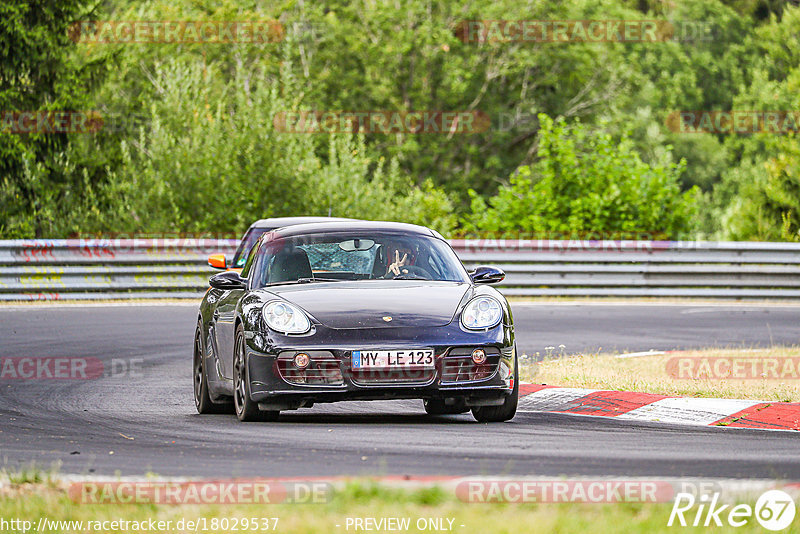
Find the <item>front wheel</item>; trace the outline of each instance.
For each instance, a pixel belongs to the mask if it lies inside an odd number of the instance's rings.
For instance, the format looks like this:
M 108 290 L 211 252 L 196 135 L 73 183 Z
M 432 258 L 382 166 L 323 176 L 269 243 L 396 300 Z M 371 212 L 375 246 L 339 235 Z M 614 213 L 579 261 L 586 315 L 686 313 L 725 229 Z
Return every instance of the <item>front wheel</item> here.
M 517 408 L 519 396 L 519 374 L 518 363 L 515 357 L 514 387 L 513 385 L 512 393 L 505 398 L 503 404 L 499 406 L 487 406 L 473 407 L 472 410 L 473 417 L 479 422 L 502 422 L 510 420 L 515 416 Z
M 248 371 L 245 358 L 244 333 L 243 329 L 240 325 L 236 330 L 236 335 L 234 349 L 234 402 L 236 414 L 238 419 L 243 422 L 268 421 L 277 421 L 280 411 L 261 411 L 257 403 L 252 400 L 250 394 L 250 385 Z

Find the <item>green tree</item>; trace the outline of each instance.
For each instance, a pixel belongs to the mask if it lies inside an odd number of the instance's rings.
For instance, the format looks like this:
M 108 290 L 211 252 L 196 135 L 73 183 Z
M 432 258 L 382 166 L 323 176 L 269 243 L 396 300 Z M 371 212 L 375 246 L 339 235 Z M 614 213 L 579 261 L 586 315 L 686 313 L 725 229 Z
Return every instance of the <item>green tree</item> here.
M 396 6 L 364 0 L 335 0 L 323 3 L 305 3 L 289 13 L 289 20 L 307 21 L 310 29 L 294 52 L 295 64 L 303 66 L 302 76 L 310 85 L 309 102 L 321 109 L 374 110 L 473 110 L 485 113 L 492 123 L 485 132 L 448 135 L 372 135 L 367 138 L 368 148 L 388 157 L 396 156 L 402 168 L 419 182 L 429 178 L 465 201 L 468 187 L 486 195 L 495 191 L 500 181 L 521 164 L 530 162 L 535 155 L 536 117 L 541 111 L 552 116 L 585 117 L 588 122 L 626 91 L 635 68 L 624 61 L 624 43 L 476 42 L 465 38 L 462 24 L 466 21 L 487 20 L 561 20 L 603 18 L 618 19 L 642 17 L 620 3 L 601 0 L 523 3 L 510 1 L 491 2 L 411 0 Z
M 240 230 L 255 217 L 277 214 L 331 214 L 428 222 L 447 232 L 459 217 L 472 229 L 522 227 L 549 232 L 620 228 L 680 234 L 695 229 L 705 235 L 742 239 L 777 239 L 794 236 L 793 204 L 778 200 L 791 194 L 796 138 L 768 135 L 734 136 L 674 133 L 664 121 L 674 110 L 797 110 L 795 71 L 800 65 L 800 10 L 792 0 L 576 0 L 569 2 L 418 0 L 390 3 L 369 0 L 273 3 L 244 0 L 110 0 L 99 3 L 104 13 L 86 12 L 78 0 L 0 4 L 0 111 L 95 109 L 129 127 L 87 135 L 0 135 L 0 233 L 3 237 L 62 236 L 77 232 Z M 490 129 L 472 134 L 324 135 L 280 134 L 271 126 L 276 111 L 305 110 L 475 110 L 491 118 Z M 281 20 L 286 30 L 285 43 L 128 43 L 112 45 L 74 45 L 66 30 L 75 19 L 121 20 Z M 464 20 L 668 19 L 675 24 L 677 41 L 650 43 L 463 42 Z M 573 143 L 577 161 L 603 161 L 603 180 L 546 167 L 548 159 L 568 158 L 542 141 L 563 126 L 565 134 L 553 146 Z M 611 148 L 619 163 L 591 151 L 595 131 L 624 143 Z M 648 208 L 631 192 L 634 183 L 658 182 L 665 175 L 665 186 L 642 186 L 655 207 Z M 681 190 L 703 189 L 703 210 L 673 188 L 676 175 Z M 529 189 L 558 194 L 558 211 L 531 197 Z M 555 119 L 548 134 L 540 133 L 539 112 Z M 591 193 L 585 199 L 561 188 L 570 182 Z M 665 214 L 657 224 L 650 213 Z M 578 169 L 596 172 L 592 164 Z
M 554 121 L 545 115 L 539 115 L 540 124 L 538 158 L 531 166 L 521 166 L 511 178 L 509 185 L 501 187 L 497 195 L 486 201 L 472 191 L 472 213 L 462 221 L 464 230 L 471 233 L 490 233 L 511 235 L 521 233 L 543 236 L 575 236 L 599 233 L 636 236 L 645 234 L 673 238 L 682 236 L 692 229 L 696 190 L 680 193 L 679 177 L 684 168 L 683 163 L 645 164 L 626 137 L 616 141 L 609 133 L 590 128 L 577 121 L 571 124 L 562 119 Z
M 728 163 L 723 172 L 723 180 L 714 191 L 714 220 L 718 222 L 717 236 L 722 239 L 747 240 L 796 240 L 800 215 L 800 188 L 798 184 L 798 132 L 787 131 L 784 135 L 779 132 L 766 132 L 747 135 L 730 135 L 724 141 L 729 156 Z M 758 38 L 753 43 L 764 57 L 771 58 L 760 69 L 755 70 L 748 84 L 742 87 L 734 98 L 733 109 L 745 111 L 785 111 L 795 117 L 800 106 L 800 40 L 795 31 L 800 21 L 800 7 L 786 7 L 780 20 L 774 19 L 757 30 Z
M 123 165 L 113 172 L 102 197 L 115 199 L 113 215 L 99 218 L 94 226 L 97 230 L 206 232 L 211 231 L 240 232 L 256 219 L 269 216 L 328 215 L 372 219 L 390 219 L 427 224 L 449 233 L 455 222 L 449 197 L 429 184 L 419 188 L 401 173 L 396 162 L 373 157 L 366 149 L 363 136 L 286 133 L 275 128 L 275 117 L 281 113 L 301 110 L 300 88 L 287 59 L 277 78 L 251 65 L 238 66 L 231 78 L 224 76 L 218 63 L 201 64 L 182 57 L 156 66 L 147 76 L 158 90 L 139 135 L 122 142 Z M 327 141 L 327 152 L 317 155 L 316 144 Z
M 4 113 L 19 112 L 86 111 L 87 90 L 94 86 L 102 74 L 102 60 L 83 62 L 76 55 L 76 45 L 69 39 L 68 30 L 71 23 L 89 13 L 83 0 L 51 0 L 38 2 L 0 2 L 0 110 Z M 59 230 L 60 219 L 68 215 L 76 199 L 95 177 L 94 170 L 71 159 L 69 133 L 41 133 L 19 134 L 6 131 L 0 134 L 0 209 L 0 233 L 7 237 L 26 237 L 51 235 Z

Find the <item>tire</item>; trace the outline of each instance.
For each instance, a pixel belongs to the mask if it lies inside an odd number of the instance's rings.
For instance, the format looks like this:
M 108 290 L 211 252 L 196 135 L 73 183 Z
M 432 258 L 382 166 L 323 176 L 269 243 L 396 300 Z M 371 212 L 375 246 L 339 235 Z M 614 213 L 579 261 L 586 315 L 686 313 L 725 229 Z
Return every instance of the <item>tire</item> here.
M 452 405 L 446 405 L 443 398 L 433 398 L 431 399 L 424 399 L 423 403 L 426 413 L 430 415 L 454 415 L 466 413 L 470 411 L 465 399 L 463 398 L 458 399 L 456 403 Z
M 208 387 L 208 381 L 204 363 L 205 361 L 202 343 L 202 328 L 199 322 L 195 334 L 193 361 L 194 400 L 196 408 L 199 414 L 228 414 L 233 412 L 233 404 L 230 402 L 218 403 L 213 402 L 210 397 Z
M 506 397 L 503 404 L 499 406 L 487 406 L 473 407 L 471 410 L 474 418 L 479 422 L 483 423 L 496 422 L 504 422 L 513 419 L 516 413 L 519 396 L 519 383 L 518 362 L 515 357 L 514 386 L 511 395 Z
M 259 409 L 258 404 L 251 399 L 250 383 L 248 373 L 248 368 L 245 357 L 244 336 L 243 328 L 239 325 L 236 330 L 234 349 L 234 403 L 236 416 L 241 422 L 277 421 L 279 416 L 280 411 L 263 411 Z

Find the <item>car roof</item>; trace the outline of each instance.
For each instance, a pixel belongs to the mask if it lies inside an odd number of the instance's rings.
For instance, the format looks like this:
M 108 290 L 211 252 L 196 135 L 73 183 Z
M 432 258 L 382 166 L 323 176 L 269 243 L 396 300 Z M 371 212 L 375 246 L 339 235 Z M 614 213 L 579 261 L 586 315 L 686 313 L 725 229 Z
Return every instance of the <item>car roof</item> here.
M 320 222 L 345 221 L 351 221 L 355 219 L 330 217 L 308 216 L 303 216 L 299 217 L 281 217 L 261 219 L 251 224 L 249 228 L 262 228 L 273 229 L 293 225 Z
M 345 222 L 318 222 L 294 225 L 278 229 L 273 232 L 274 237 L 291 237 L 301 235 L 328 232 L 358 232 L 381 231 L 399 233 L 423 235 L 443 239 L 439 233 L 426 227 L 407 223 L 380 221 L 349 220 Z

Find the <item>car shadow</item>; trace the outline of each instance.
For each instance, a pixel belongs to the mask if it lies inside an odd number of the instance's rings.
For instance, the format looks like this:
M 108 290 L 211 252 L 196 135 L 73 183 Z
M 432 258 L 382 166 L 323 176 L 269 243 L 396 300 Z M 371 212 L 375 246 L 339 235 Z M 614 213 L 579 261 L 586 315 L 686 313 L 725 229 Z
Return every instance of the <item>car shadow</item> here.
M 349 424 L 382 425 L 395 425 L 399 424 L 410 425 L 452 425 L 475 424 L 476 422 L 470 414 L 459 415 L 433 416 L 425 414 L 397 414 L 375 413 L 356 413 L 352 414 L 342 413 L 326 413 L 322 414 L 306 413 L 281 413 L 278 423 L 295 423 L 336 425 Z
M 299 424 L 318 425 L 354 425 L 352 424 L 381 426 L 390 425 L 418 425 L 422 426 L 439 425 L 456 425 L 477 424 L 470 414 L 434 416 L 425 414 L 357 413 L 315 413 L 298 411 L 300 412 L 282 412 L 277 422 L 260 422 L 240 423 L 246 426 L 257 425 Z M 187 420 L 193 423 L 201 423 L 214 420 L 227 423 L 238 423 L 234 414 L 224 414 L 212 415 L 187 414 Z

